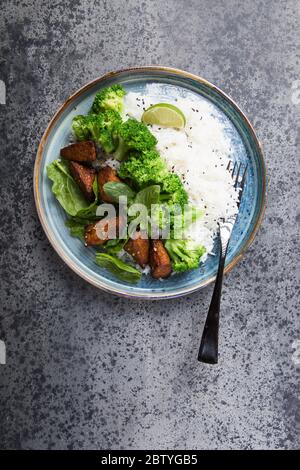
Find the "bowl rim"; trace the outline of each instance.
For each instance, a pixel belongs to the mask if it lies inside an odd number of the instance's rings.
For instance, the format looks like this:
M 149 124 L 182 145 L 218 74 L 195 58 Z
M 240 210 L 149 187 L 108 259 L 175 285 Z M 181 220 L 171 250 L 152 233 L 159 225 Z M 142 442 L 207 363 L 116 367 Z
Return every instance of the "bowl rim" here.
M 123 291 L 121 285 L 118 289 L 108 285 L 100 280 L 96 280 L 84 271 L 74 262 L 67 255 L 57 242 L 48 223 L 47 218 L 42 208 L 39 186 L 39 172 L 44 148 L 51 130 L 68 105 L 83 93 L 97 84 L 102 82 L 110 78 L 115 78 L 125 73 L 161 72 L 168 73 L 191 79 L 213 89 L 226 99 L 235 109 L 241 116 L 246 123 L 258 150 L 259 157 L 261 162 L 263 186 L 262 191 L 262 197 L 259 214 L 248 238 L 240 253 L 235 256 L 229 264 L 225 267 L 224 274 L 228 274 L 241 259 L 252 243 L 261 225 L 265 212 L 267 200 L 267 172 L 261 144 L 258 139 L 252 125 L 247 117 L 238 105 L 225 93 L 219 88 L 210 82 L 201 77 L 186 71 L 176 68 L 157 65 L 147 65 L 149 66 L 130 67 L 108 72 L 89 82 L 70 95 L 58 109 L 52 118 L 43 134 L 39 144 L 35 160 L 33 177 L 34 185 L 34 195 L 35 203 L 39 219 L 45 233 L 51 245 L 63 261 L 78 275 L 91 284 L 109 293 L 129 298 L 133 298 L 159 300 L 179 297 L 194 292 L 203 288 L 210 284 L 215 280 L 216 276 L 211 277 L 205 281 L 201 281 L 190 287 L 182 288 L 172 292 L 155 292 L 151 291 L 139 292 L 131 292 Z

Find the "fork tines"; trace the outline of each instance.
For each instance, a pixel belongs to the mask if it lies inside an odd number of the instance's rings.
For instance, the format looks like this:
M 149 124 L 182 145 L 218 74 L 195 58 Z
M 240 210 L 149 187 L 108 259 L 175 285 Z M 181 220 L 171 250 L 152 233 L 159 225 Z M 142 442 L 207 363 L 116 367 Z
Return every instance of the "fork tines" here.
M 243 165 L 240 161 L 240 163 L 236 162 L 234 163 L 232 169 L 231 166 L 233 162 L 230 160 L 227 166 L 227 169 L 231 175 L 232 179 L 234 179 L 234 184 L 236 189 L 238 186 L 239 181 L 244 184 L 245 182 L 247 172 L 248 168 L 248 164 L 247 162 L 243 170 L 242 171 Z
M 243 165 L 240 161 L 240 163 L 236 162 L 234 163 L 232 168 L 231 169 L 232 163 L 230 160 L 227 166 L 227 169 L 231 175 L 231 176 L 234 181 L 234 187 L 239 190 L 239 198 L 241 201 L 241 198 L 245 184 L 247 173 L 248 168 L 248 164 L 247 162 L 243 170 Z

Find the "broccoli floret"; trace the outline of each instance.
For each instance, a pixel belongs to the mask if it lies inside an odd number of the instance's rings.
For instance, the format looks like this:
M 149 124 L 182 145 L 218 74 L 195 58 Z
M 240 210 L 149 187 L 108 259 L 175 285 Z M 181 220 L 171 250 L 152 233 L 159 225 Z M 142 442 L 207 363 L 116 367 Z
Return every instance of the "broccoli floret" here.
M 153 136 L 145 124 L 134 119 L 129 119 L 120 126 L 118 132 L 119 140 L 119 144 L 117 149 L 114 155 L 116 159 L 121 160 L 127 155 L 129 151 L 134 150 L 142 152 L 153 149 L 157 143 L 157 139 Z
M 169 173 L 167 177 L 163 180 L 162 191 L 166 193 L 171 196 L 168 200 L 168 204 L 178 204 L 182 206 L 188 203 L 188 196 L 178 175 Z
M 120 113 L 123 111 L 123 98 L 125 94 L 124 88 L 120 84 L 115 84 L 98 92 L 95 97 L 93 104 L 91 108 L 91 113 L 97 114 L 102 112 L 106 110 L 112 110 L 116 111 Z
M 127 160 L 121 164 L 119 171 L 119 176 L 124 179 L 130 178 L 137 188 L 152 184 L 158 184 L 162 187 L 161 202 L 165 202 L 170 205 L 177 205 L 184 206 L 188 201 L 188 196 L 178 175 L 170 173 L 167 168 L 166 164 L 159 154 L 159 153 L 154 150 L 149 150 L 151 151 L 138 152 L 130 154 Z
M 150 151 L 147 151 L 140 154 L 133 153 L 129 155 L 128 160 L 122 163 L 119 170 L 119 174 L 120 178 L 125 179 L 130 178 L 137 188 L 141 188 L 148 185 L 162 183 L 164 177 L 168 175 L 168 171 L 166 165 L 159 155 L 154 149 Z
M 153 223 L 161 230 L 162 238 L 182 238 L 192 224 L 201 217 L 202 217 L 204 212 L 198 208 L 190 204 L 182 206 L 178 204 L 173 205 L 166 202 L 157 205 L 152 209 L 151 216 Z
M 179 272 L 183 272 L 188 270 L 197 268 L 199 265 L 200 259 L 206 250 L 204 246 L 199 244 L 195 240 L 170 239 L 165 241 L 165 247 L 168 252 L 172 262 L 172 266 L 174 271 Z
M 74 133 L 77 139 L 80 141 L 88 140 L 90 137 L 90 131 L 88 126 L 88 122 L 86 118 L 87 117 L 82 115 L 78 115 L 73 118 L 72 127 Z
M 197 207 L 190 204 L 184 205 L 184 207 L 181 206 L 177 204 L 170 206 L 170 219 L 171 227 L 177 229 L 176 228 L 181 228 L 186 231 L 190 225 L 203 216 L 204 212 Z
M 94 115 L 91 125 L 91 129 L 92 139 L 101 146 L 106 153 L 111 153 L 115 151 L 117 147 L 118 143 L 117 135 L 119 127 L 121 126 L 122 122 L 121 116 L 118 112 L 111 110 L 107 110 L 98 115 Z
M 188 230 L 191 225 L 201 217 L 204 215 L 204 211 L 190 204 L 185 204 L 183 207 L 178 204 L 168 206 L 170 207 L 170 218 L 171 238 L 175 238 L 178 239 L 184 237 Z M 169 238 L 168 236 L 164 238 Z
M 79 140 L 84 140 L 91 139 L 107 153 L 111 153 L 115 151 L 118 143 L 117 136 L 118 128 L 122 125 L 122 120 L 120 114 L 112 110 L 107 110 L 98 115 L 94 114 L 86 116 L 77 116 L 73 119 L 73 123 L 72 125 L 74 133 Z

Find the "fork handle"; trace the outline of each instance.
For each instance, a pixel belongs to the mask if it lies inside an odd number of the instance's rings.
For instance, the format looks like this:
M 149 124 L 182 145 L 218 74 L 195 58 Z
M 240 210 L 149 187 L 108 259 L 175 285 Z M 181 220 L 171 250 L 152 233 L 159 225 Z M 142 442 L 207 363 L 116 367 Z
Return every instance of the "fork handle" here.
M 222 243 L 222 236 L 221 238 L 221 248 L 217 276 L 211 301 L 206 320 L 201 340 L 198 356 L 198 361 L 210 364 L 217 364 L 218 360 L 218 349 L 219 327 L 220 299 L 221 300 L 222 285 L 225 262 L 229 241 L 226 240 L 226 243 Z

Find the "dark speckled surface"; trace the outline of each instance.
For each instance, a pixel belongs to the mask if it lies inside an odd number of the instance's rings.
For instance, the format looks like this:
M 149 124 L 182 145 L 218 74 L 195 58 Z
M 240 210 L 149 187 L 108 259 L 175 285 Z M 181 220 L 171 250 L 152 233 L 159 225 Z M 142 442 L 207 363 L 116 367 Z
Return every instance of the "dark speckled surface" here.
M 0 447 L 32 449 L 99 448 L 196 448 L 200 449 L 299 448 L 299 355 L 295 349 L 300 350 L 299 299 L 300 272 L 299 267 L 299 114 L 300 110 L 299 53 L 300 8 L 298 1 L 176 0 L 45 1 L 13 0 L 1 3 L 0 32 L 0 77 L 7 85 L 7 105 L 0 105 L 1 121 L 1 301 L 0 339 L 6 342 L 7 364 L 0 366 Z M 245 258 L 225 279 L 219 365 L 213 366 L 198 364 L 196 359 L 199 340 L 211 294 L 211 288 L 185 298 L 154 303 L 135 301 L 112 297 L 88 285 L 65 266 L 50 246 L 37 219 L 32 193 L 32 170 L 38 142 L 49 119 L 67 96 L 85 83 L 109 70 L 143 64 L 160 64 L 182 68 L 202 76 L 222 88 L 236 100 L 252 121 L 263 144 L 270 177 L 269 202 L 263 227 Z

